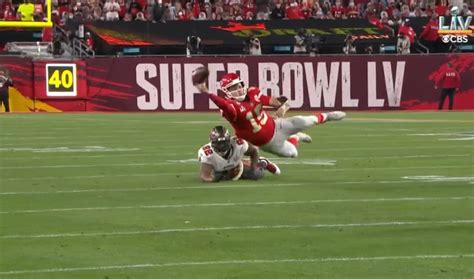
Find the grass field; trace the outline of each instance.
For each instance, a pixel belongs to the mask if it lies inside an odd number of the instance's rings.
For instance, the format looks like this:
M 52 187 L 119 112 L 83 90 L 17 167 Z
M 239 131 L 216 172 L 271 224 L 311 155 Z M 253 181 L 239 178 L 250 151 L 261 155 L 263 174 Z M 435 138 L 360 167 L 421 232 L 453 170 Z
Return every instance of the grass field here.
M 428 113 L 387 112 L 383 113 L 351 113 L 345 121 L 326 124 L 309 130 L 313 143 L 300 146 L 300 159 L 276 159 L 282 170 L 282 176 L 267 176 L 259 182 L 240 181 L 232 183 L 202 184 L 197 177 L 197 149 L 207 141 L 210 128 L 223 122 L 217 113 L 200 114 L 21 114 L 0 116 L 0 278 L 99 278 L 103 279 L 130 278 L 378 278 L 457 278 L 474 278 L 474 140 L 474 112 Z

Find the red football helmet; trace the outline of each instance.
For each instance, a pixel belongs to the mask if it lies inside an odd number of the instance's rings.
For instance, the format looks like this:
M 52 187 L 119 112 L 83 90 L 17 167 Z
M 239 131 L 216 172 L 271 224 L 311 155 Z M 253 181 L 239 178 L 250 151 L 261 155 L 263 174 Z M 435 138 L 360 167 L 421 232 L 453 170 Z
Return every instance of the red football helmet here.
M 243 101 L 245 98 L 247 94 L 247 88 L 244 83 L 240 78 L 238 74 L 234 73 L 227 73 L 220 81 L 220 86 L 222 91 L 226 94 L 228 98 L 234 99 L 238 101 Z

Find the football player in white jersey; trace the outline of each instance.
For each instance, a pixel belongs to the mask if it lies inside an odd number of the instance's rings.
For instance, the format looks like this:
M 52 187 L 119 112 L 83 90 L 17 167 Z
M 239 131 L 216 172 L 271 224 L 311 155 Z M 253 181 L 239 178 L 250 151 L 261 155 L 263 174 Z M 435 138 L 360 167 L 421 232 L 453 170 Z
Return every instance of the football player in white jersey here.
M 231 137 L 227 129 L 222 126 L 216 126 L 211 130 L 210 137 L 210 142 L 199 149 L 198 154 L 198 158 L 201 165 L 200 172 L 200 177 L 203 182 L 216 182 L 224 180 L 232 180 L 245 179 L 258 180 L 264 176 L 264 169 L 279 176 L 280 170 L 277 165 L 262 157 L 258 158 L 258 149 L 244 140 L 236 137 Z M 249 156 L 249 160 L 244 160 L 244 156 Z

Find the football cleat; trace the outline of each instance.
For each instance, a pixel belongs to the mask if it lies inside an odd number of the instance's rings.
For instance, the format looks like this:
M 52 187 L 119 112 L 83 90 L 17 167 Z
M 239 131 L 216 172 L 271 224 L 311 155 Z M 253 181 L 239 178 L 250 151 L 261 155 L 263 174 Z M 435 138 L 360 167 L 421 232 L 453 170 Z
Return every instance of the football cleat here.
M 341 120 L 346 117 L 346 113 L 341 111 L 332 111 L 327 113 L 326 112 L 327 117 L 327 121 L 336 121 Z
M 281 173 L 281 172 L 278 166 L 266 158 L 262 157 L 260 157 L 259 160 L 259 165 L 264 169 L 270 172 L 275 175 L 280 175 Z
M 311 143 L 312 141 L 312 137 L 307 134 L 302 132 L 298 132 L 300 133 L 295 134 L 299 139 L 299 141 L 306 143 Z

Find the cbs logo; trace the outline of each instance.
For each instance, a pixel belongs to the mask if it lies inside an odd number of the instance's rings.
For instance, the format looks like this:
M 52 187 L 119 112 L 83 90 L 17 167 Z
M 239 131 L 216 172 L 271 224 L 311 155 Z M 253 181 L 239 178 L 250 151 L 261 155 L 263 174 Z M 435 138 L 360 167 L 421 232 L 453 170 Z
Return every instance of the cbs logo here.
M 445 43 L 467 43 L 468 41 L 468 37 L 466 36 L 458 36 L 450 35 L 446 35 L 442 37 L 442 42 Z

